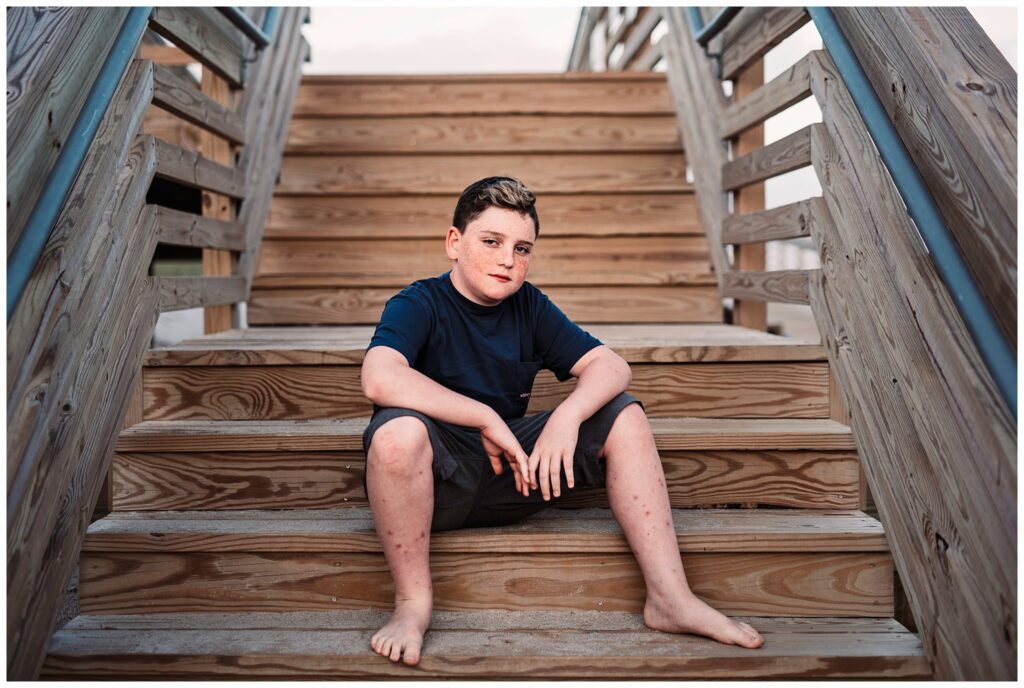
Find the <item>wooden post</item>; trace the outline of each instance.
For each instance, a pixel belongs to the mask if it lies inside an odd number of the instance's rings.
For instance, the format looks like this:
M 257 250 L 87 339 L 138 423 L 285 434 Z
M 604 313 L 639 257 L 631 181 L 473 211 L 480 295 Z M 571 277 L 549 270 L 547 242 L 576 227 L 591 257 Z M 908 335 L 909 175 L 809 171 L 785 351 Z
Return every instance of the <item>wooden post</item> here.
M 733 324 L 763 331 L 767 331 L 767 302 L 735 299 L 733 317 Z M 765 242 L 734 246 L 733 269 L 741 271 L 765 271 Z M 735 190 L 733 212 L 739 214 L 749 213 L 765 208 L 764 182 L 758 182 Z M 738 102 L 764 83 L 764 58 L 757 60 L 739 74 L 734 82 L 733 101 Z M 758 124 L 737 136 L 733 143 L 733 160 L 738 159 L 764 146 L 764 124 Z
M 200 151 L 204 157 L 214 162 L 235 167 L 233 149 L 228 141 L 204 130 L 200 138 Z M 211 334 L 231 329 L 234 325 L 237 308 L 237 303 L 204 307 L 204 334 Z M 232 276 L 237 261 L 230 250 L 203 249 L 203 276 Z M 233 94 L 228 82 L 204 66 L 201 81 L 201 91 L 219 104 L 233 108 Z M 229 221 L 234 220 L 236 215 L 234 205 L 229 197 L 203 190 L 202 195 L 202 216 Z

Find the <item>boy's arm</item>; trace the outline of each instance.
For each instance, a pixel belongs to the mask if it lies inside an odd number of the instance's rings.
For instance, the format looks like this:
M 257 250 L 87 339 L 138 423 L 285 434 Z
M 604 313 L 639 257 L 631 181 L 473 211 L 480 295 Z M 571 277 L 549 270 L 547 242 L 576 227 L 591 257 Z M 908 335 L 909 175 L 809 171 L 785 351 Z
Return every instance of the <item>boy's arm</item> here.
M 409 366 L 406 357 L 397 350 L 384 346 L 374 346 L 366 352 L 361 370 L 361 386 L 364 395 L 379 406 L 407 408 L 418 411 L 434 419 L 458 425 L 480 429 L 482 442 L 495 473 L 500 475 L 503 469 L 501 462 L 502 454 L 509 462 L 515 475 L 517 490 L 528 496 L 527 481 L 520 479 L 526 472 L 528 457 L 507 425 L 491 407 L 447 388 Z
M 560 496 L 560 472 L 564 466 L 568 488 L 574 488 L 573 460 L 580 425 L 607 403 L 630 386 L 632 379 L 630 367 L 621 357 L 606 346 L 602 345 L 593 349 L 579 359 L 570 371 L 578 380 L 575 389 L 553 412 L 536 443 L 527 465 L 530 486 L 541 491 L 546 501 L 553 492 L 555 497 Z

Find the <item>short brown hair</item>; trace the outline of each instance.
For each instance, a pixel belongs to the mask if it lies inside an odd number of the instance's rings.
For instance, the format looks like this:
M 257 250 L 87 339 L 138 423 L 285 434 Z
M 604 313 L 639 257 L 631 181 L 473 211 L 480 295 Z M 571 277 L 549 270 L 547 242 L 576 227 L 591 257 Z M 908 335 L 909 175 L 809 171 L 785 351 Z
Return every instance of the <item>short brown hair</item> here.
M 495 176 L 482 179 L 465 188 L 456 205 L 452 224 L 458 229 L 460 233 L 464 233 L 468 224 L 477 218 L 489 207 L 498 207 L 517 211 L 532 218 L 535 228 L 535 236 L 539 236 L 540 229 L 538 216 L 535 207 L 536 195 L 522 182 L 516 178 Z

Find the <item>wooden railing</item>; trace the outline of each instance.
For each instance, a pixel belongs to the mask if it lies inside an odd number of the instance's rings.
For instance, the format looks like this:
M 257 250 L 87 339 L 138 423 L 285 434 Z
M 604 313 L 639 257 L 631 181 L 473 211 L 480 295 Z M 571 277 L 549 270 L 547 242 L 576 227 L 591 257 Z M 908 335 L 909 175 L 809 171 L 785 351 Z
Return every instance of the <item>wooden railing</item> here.
M 246 298 L 308 45 L 299 31 L 309 11 L 292 7 L 276 13 L 270 44 L 261 51 L 217 8 L 158 8 L 149 17 L 149 27 L 175 45 L 140 45 L 141 57 L 169 58 L 169 64 L 135 58 L 123 74 L 15 309 L 8 316 L 8 679 L 30 679 L 37 675 L 122 425 L 137 415 L 138 374 L 159 312 L 180 308 L 237 304 Z M 18 102 L 19 136 L 8 149 L 9 179 L 22 202 L 31 204 L 29 175 L 43 179 L 54 162 L 51 142 L 33 134 L 40 126 L 58 138 L 70 135 L 77 95 L 97 72 L 93 67 L 125 13 L 106 8 L 49 10 L 17 7 L 8 11 L 9 45 L 18 47 L 9 65 L 8 81 L 25 88 Z M 208 269 L 202 277 L 150 277 L 150 265 L 159 243 L 203 248 Z M 158 107 L 202 129 L 201 151 L 189 151 L 144 131 L 149 108 Z M 154 178 L 203 193 L 202 214 L 163 206 L 151 197 Z M 199 86 L 180 67 L 183 53 L 203 68 Z M 269 9 L 253 7 L 247 15 L 260 25 Z M 231 326 L 222 313 L 217 327 Z
M 839 71 L 827 50 L 812 51 L 770 82 L 761 84 L 762 57 L 810 19 L 804 8 L 744 8 L 703 50 L 693 38 L 696 27 L 683 8 L 649 8 L 625 27 L 609 22 L 606 8 L 584 9 L 569 69 L 618 69 L 629 64 L 606 60 L 625 40 L 635 52 L 657 51 L 663 59 L 721 293 L 743 301 L 808 303 L 819 326 L 899 574 L 938 679 L 1008 679 L 1016 677 L 1016 428 L 1009 401 L 1000 391 L 948 290 Z M 1016 75 L 968 13 L 962 8 L 835 8 L 835 15 L 893 121 L 1001 328 L 1016 349 L 1016 221 L 1010 209 L 1016 206 Z M 742 253 L 767 241 L 811 236 L 816 244 L 822 269 L 764 272 L 763 253 L 744 261 Z M 761 184 L 768 178 L 808 165 L 815 169 L 822 195 L 764 211 Z M 813 94 L 823 119 L 769 145 L 763 145 L 762 122 Z M 732 94 L 726 97 L 722 82 L 731 81 Z M 714 14 L 704 8 L 702 24 Z

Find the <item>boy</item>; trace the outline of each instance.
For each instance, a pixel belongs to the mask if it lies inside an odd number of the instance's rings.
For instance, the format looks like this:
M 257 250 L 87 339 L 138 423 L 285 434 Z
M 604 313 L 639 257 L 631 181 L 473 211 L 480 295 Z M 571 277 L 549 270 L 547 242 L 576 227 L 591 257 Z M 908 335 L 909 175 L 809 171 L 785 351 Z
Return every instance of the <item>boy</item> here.
M 632 377 L 628 363 L 572 322 L 526 279 L 539 228 L 534 194 L 514 177 L 487 177 L 463 190 L 445 241 L 453 269 L 440 277 L 417 281 L 389 300 L 365 356 L 361 379 L 363 393 L 374 402 L 374 414 L 362 438 L 367 458 L 364 481 L 375 523 L 396 588 L 395 610 L 387 625 L 370 639 L 373 650 L 393 660 L 416 665 L 432 611 L 432 590 L 428 557 L 430 532 L 462 527 L 495 526 L 515 522 L 548 506 L 568 488 L 605 486 L 613 513 L 639 562 L 648 592 L 643 619 L 651 629 L 707 635 L 721 642 L 755 648 L 764 641 L 750 625 L 732 621 L 691 594 L 683 571 L 662 467 L 641 402 L 626 392 Z M 560 381 L 578 377 L 576 389 L 555 410 L 524 417 L 535 375 L 541 367 L 550 368 Z

